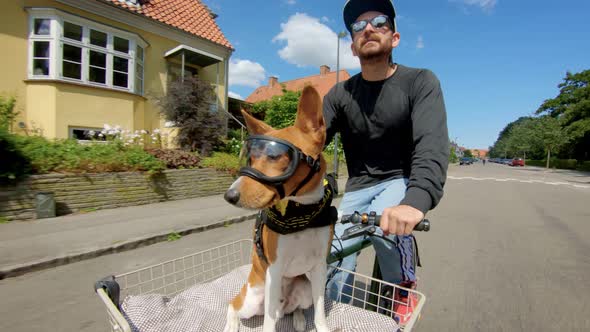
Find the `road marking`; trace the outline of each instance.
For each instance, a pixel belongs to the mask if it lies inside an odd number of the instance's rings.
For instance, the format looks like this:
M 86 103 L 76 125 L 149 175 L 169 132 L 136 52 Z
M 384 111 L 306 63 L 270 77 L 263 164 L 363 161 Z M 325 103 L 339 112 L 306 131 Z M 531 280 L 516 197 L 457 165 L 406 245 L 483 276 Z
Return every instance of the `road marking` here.
M 567 186 L 571 186 L 577 188 L 585 189 L 589 189 L 590 186 L 584 185 L 575 184 L 564 182 L 554 182 L 538 180 L 532 180 L 528 179 L 524 180 L 523 179 L 505 178 L 492 178 L 488 177 L 482 178 L 471 177 L 469 176 L 465 177 L 447 176 L 448 179 L 459 180 L 464 180 L 485 181 L 508 182 L 533 183 L 539 183 L 548 185 L 559 186 L 563 185 Z

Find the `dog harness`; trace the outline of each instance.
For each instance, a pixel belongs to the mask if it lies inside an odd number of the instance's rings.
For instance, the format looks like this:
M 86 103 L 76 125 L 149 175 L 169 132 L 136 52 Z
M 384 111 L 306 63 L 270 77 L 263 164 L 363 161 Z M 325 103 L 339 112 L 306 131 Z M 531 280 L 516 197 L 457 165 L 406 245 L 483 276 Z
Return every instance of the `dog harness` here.
M 338 218 L 338 213 L 336 208 L 330 205 L 335 193 L 337 194 L 337 188 L 336 181 L 333 174 L 328 174 L 324 180 L 324 195 L 319 202 L 312 204 L 301 204 L 293 201 L 289 201 L 285 209 L 281 211 L 279 207 L 275 206 L 262 210 L 257 215 L 255 227 L 254 242 L 257 254 L 262 260 L 268 264 L 268 261 L 263 251 L 262 234 L 263 227 L 267 227 L 273 231 L 283 235 L 298 232 L 308 228 L 317 228 L 335 224 Z

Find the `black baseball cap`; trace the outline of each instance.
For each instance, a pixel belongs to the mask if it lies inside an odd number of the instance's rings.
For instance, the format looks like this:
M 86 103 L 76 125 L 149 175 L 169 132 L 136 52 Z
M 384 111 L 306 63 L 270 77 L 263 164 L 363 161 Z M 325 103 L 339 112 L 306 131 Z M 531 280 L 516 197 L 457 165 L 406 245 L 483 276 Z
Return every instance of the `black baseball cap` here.
M 377 11 L 387 15 L 393 27 L 394 33 L 397 29 L 395 19 L 395 11 L 393 3 L 391 0 L 348 0 L 345 5 L 343 11 L 345 26 L 352 35 L 351 25 L 356 21 L 359 16 L 368 11 Z

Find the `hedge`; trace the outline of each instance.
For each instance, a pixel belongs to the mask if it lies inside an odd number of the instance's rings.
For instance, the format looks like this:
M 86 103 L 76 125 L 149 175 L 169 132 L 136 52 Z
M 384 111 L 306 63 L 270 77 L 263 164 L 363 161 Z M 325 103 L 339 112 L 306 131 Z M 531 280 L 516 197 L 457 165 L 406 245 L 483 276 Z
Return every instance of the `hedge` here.
M 565 169 L 585 171 L 590 171 L 590 161 L 579 161 L 575 159 L 559 159 L 551 158 L 549 168 Z M 526 165 L 531 166 L 546 167 L 548 161 L 544 160 L 526 160 Z

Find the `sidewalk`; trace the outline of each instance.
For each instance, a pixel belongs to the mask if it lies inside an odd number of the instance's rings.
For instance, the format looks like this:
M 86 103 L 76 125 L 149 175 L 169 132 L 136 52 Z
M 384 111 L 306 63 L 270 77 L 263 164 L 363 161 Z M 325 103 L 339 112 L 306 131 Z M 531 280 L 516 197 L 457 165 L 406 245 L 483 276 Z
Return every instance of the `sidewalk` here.
M 8 277 L 12 277 L 35 271 L 131 249 L 168 240 L 168 236 L 172 233 L 183 235 L 205 231 L 214 228 L 251 219 L 255 217 L 255 212 L 234 207 L 224 201 L 223 195 L 212 196 L 129 207 L 120 208 L 32 221 L 0 224 L 0 280 Z M 339 179 L 339 187 L 342 194 L 346 179 Z

